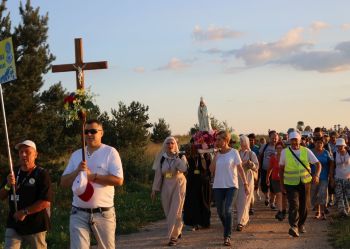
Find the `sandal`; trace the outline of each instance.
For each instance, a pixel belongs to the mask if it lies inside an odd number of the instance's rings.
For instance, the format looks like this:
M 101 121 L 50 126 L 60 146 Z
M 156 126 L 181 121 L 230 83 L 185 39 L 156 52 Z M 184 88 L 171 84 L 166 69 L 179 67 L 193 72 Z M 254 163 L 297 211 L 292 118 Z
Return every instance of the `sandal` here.
M 231 242 L 229 237 L 228 237 L 224 239 L 224 246 L 231 246 Z
M 314 218 L 316 219 L 320 219 L 321 217 L 320 212 L 316 212 Z
M 177 242 L 177 239 L 173 238 L 171 238 L 168 244 L 168 246 L 176 246 Z
M 243 225 L 242 224 L 238 224 L 236 230 L 238 231 L 242 231 L 243 229 Z
M 327 220 L 325 213 L 321 213 L 320 219 L 325 220 Z

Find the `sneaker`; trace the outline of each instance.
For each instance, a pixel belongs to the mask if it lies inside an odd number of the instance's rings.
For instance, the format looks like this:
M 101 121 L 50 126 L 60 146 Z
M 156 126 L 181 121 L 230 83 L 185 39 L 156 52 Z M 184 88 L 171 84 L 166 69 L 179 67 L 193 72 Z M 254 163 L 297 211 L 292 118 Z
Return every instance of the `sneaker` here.
M 249 210 L 249 215 L 254 215 L 254 210 L 255 209 L 251 208 Z
M 265 206 L 268 207 L 269 205 L 269 200 L 267 198 L 265 201 Z
M 272 210 L 277 210 L 277 208 L 275 204 L 276 203 L 271 203 L 270 207 L 271 207 Z
M 283 221 L 284 217 L 283 218 L 283 213 L 280 211 L 279 210 L 275 216 L 276 219 L 280 221 Z
M 325 213 L 321 213 L 320 219 L 323 220 L 327 220 L 326 215 Z
M 296 228 L 291 227 L 288 232 L 288 234 L 294 237 L 299 237 L 299 233 Z
M 243 229 L 243 225 L 242 224 L 238 224 L 236 228 L 236 231 L 242 231 Z
M 304 225 L 302 225 L 298 227 L 298 232 L 301 233 L 306 233 L 306 230 Z
M 326 213 L 324 214 L 329 214 L 330 212 L 328 208 L 325 208 L 324 212 Z
M 224 246 L 231 246 L 231 244 L 230 237 L 226 237 L 225 239 L 224 237 Z
M 168 243 L 168 246 L 176 246 L 177 242 L 177 239 L 173 238 L 172 237 Z

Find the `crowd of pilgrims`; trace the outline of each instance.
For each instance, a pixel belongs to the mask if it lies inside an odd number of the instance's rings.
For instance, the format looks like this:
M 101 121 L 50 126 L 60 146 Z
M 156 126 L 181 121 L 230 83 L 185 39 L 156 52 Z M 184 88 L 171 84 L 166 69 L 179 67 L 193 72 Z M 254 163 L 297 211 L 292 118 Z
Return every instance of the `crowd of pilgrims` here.
M 290 145 L 291 138 L 287 136 L 292 134 L 293 138 L 300 132 L 290 129 L 284 135 L 270 129 L 267 140 L 263 137 L 258 138 L 252 133 L 248 135 L 232 136 L 226 131 L 219 131 L 216 137 L 214 153 L 199 153 L 193 140 L 183 147 L 185 151 L 180 151 L 177 141 L 173 136 L 165 139 L 161 151 L 157 156 L 153 165 L 155 173 L 151 197 L 155 198 L 157 192 L 160 192 L 162 205 L 167 221 L 167 228 L 168 246 L 175 246 L 182 234 L 183 225 L 189 230 L 205 229 L 210 227 L 211 207 L 215 205 L 224 229 L 224 246 L 231 246 L 230 238 L 232 230 L 243 231 L 251 216 L 255 214 L 255 199 L 263 200 L 265 207 L 276 211 L 273 215 L 279 222 L 288 218 L 288 208 L 291 217 L 291 204 L 288 205 L 287 197 L 283 180 L 280 175 L 281 155 Z M 313 162 L 319 161 L 322 169 L 317 173 L 318 181 L 311 184 L 311 189 L 308 203 L 304 203 L 313 213 L 315 219 L 326 220 L 330 207 L 335 206 L 340 216 L 344 217 L 348 216 L 350 191 L 350 156 L 348 151 L 349 143 L 347 132 L 327 131 L 318 127 L 308 136 L 300 136 L 300 146 L 304 147 L 318 159 Z M 303 224 L 298 231 L 289 231 L 290 235 L 297 237 L 306 230 Z M 317 167 L 311 163 L 311 175 L 315 175 Z M 231 227 L 235 216 L 237 226 Z M 237 211 L 236 215 L 232 216 L 233 210 Z M 237 167 L 233 171 L 232 167 Z

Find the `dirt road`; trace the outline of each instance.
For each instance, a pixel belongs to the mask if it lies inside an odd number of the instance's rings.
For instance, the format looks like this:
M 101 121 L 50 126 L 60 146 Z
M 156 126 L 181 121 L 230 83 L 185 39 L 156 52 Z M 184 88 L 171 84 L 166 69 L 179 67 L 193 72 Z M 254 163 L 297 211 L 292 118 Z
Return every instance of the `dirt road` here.
M 314 212 L 310 212 L 306 224 L 307 233 L 303 234 L 298 238 L 292 238 L 287 233 L 289 228 L 287 220 L 280 222 L 273 218 L 276 212 L 264 206 L 262 201 L 256 203 L 256 212 L 251 218 L 249 225 L 241 232 L 233 231 L 232 236 L 232 248 L 247 249 L 254 249 L 275 248 L 284 249 L 299 248 L 314 249 L 318 248 L 327 249 L 332 248 L 328 242 L 327 226 L 330 220 L 322 221 L 313 218 Z M 166 225 L 165 220 L 163 220 L 149 225 L 141 230 L 141 232 L 128 235 L 117 236 L 117 248 L 121 249 L 128 248 L 168 248 L 166 236 Z M 217 216 L 215 208 L 212 208 L 212 224 L 210 228 L 196 231 L 188 231 L 184 227 L 183 235 L 178 244 L 175 248 L 229 248 L 223 246 L 223 228 Z M 233 229 L 237 223 L 234 218 L 234 224 Z

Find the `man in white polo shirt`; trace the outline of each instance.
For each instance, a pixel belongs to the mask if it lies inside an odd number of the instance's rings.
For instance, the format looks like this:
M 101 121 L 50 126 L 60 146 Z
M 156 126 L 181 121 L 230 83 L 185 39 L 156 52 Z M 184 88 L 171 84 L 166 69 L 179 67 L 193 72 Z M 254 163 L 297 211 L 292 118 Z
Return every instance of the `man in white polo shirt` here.
M 81 161 L 82 150 L 80 149 L 73 153 L 65 170 L 61 178 L 61 187 L 72 187 L 73 191 L 73 195 L 72 210 L 70 218 L 70 249 L 90 248 L 90 231 L 92 231 L 98 243 L 98 248 L 115 248 L 115 236 L 116 222 L 114 206 L 114 186 L 119 186 L 123 184 L 123 172 L 121 160 L 119 154 L 115 148 L 101 143 L 103 132 L 102 124 L 97 120 L 89 120 L 86 124 L 85 128 L 86 150 L 86 161 Z

